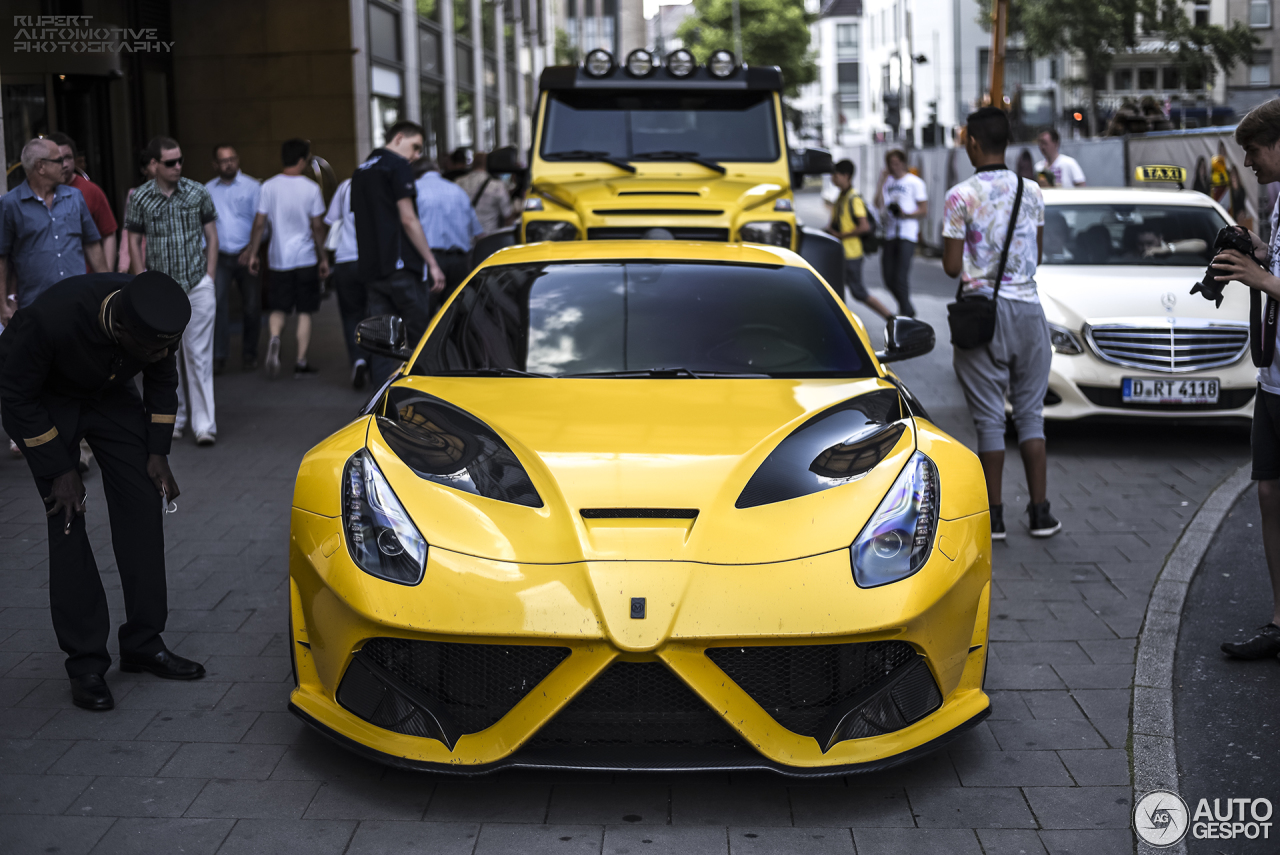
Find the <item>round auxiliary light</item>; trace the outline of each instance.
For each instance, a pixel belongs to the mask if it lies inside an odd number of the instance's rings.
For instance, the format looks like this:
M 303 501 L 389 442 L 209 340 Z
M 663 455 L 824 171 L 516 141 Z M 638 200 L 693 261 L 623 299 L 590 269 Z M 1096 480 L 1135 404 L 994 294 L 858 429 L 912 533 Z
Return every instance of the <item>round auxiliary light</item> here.
M 628 73 L 633 77 L 642 78 L 651 74 L 657 65 L 656 57 L 649 51 L 642 49 L 637 49 L 628 54 L 625 66 Z
M 696 62 L 693 56 L 688 50 L 679 49 L 668 54 L 665 64 L 669 74 L 677 78 L 684 78 L 692 74 L 696 67 Z
M 590 75 L 597 78 L 606 76 L 612 72 L 615 66 L 613 58 L 606 50 L 596 49 L 588 53 L 583 64 L 585 71 Z
M 713 76 L 720 78 L 726 78 L 734 74 L 737 68 L 733 54 L 726 50 L 716 50 L 710 57 L 707 64 L 708 69 Z

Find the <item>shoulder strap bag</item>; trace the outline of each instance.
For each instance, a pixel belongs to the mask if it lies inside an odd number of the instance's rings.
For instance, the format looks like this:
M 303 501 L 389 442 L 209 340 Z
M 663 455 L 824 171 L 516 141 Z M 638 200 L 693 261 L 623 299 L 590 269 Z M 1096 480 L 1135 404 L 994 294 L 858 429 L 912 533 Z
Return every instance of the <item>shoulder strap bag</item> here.
M 993 287 L 993 294 L 990 299 L 980 296 L 962 297 L 963 281 L 958 285 L 955 302 L 948 304 L 948 319 L 953 347 L 965 350 L 973 349 L 987 345 L 994 337 L 997 315 L 997 300 L 1019 214 L 1024 187 L 1022 178 L 1015 175 L 1018 184 L 1014 203 Z
M 471 200 L 472 207 L 475 208 L 478 202 L 493 179 L 492 176 L 487 176 Z

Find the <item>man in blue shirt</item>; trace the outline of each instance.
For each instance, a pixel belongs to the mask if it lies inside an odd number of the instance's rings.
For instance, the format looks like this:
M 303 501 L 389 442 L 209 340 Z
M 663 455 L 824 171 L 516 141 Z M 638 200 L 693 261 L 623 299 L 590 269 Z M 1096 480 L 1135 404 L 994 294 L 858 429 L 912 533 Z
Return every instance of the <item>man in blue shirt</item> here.
M 233 285 L 240 292 L 242 307 L 242 371 L 252 371 L 258 367 L 257 351 L 260 329 L 261 305 L 259 277 L 250 271 L 247 254 L 251 230 L 258 204 L 261 182 L 240 172 L 238 153 L 231 144 L 221 143 L 213 148 L 214 165 L 219 175 L 205 184 L 219 216 L 216 221 L 219 249 L 215 281 L 216 310 L 214 337 L 213 374 L 221 374 L 229 353 L 230 331 L 230 290 Z
M 471 271 L 470 254 L 473 241 L 483 230 L 467 192 L 460 186 L 442 177 L 435 162 L 424 160 L 415 165 L 415 172 L 422 172 L 415 182 L 417 211 L 425 238 L 445 276 L 445 291 L 431 294 L 431 312 L 433 316 Z
M 85 272 L 87 258 L 92 272 L 107 272 L 107 267 L 101 239 L 82 195 L 77 189 L 62 185 L 61 149 L 51 141 L 38 138 L 30 141 L 23 147 L 21 158 L 27 179 L 14 190 L 0 198 L 0 282 L 8 283 L 9 290 L 0 304 L 0 324 L 7 324 L 16 310 L 27 307 L 54 283 Z M 11 265 L 14 277 L 8 276 Z

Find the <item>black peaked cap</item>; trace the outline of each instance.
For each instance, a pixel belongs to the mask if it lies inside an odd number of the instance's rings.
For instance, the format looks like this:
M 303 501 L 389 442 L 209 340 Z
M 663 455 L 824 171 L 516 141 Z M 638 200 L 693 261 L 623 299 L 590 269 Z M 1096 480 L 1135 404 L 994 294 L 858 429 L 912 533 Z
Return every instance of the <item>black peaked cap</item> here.
M 136 334 L 149 339 L 168 340 L 182 335 L 191 317 L 191 305 L 187 295 L 179 284 L 169 276 L 159 271 L 149 270 L 134 277 L 120 292 L 122 317 Z

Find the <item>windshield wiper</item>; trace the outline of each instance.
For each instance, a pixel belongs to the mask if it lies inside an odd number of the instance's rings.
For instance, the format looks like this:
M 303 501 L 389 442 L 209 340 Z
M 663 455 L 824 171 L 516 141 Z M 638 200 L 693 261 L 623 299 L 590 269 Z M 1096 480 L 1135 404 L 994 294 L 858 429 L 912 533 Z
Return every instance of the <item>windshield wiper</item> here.
M 529 372 L 513 368 L 484 367 L 469 369 L 442 371 L 434 372 L 432 376 L 503 376 L 549 378 L 553 375 L 542 373 Z
M 654 152 L 647 152 L 630 156 L 629 161 L 685 161 L 692 162 L 725 175 L 728 170 L 716 161 L 703 157 L 696 152 L 663 150 Z
M 696 372 L 684 367 L 666 367 L 619 371 L 596 372 L 562 375 L 573 378 L 614 378 L 618 379 L 637 378 L 651 378 L 670 379 L 682 377 L 696 379 L 719 378 L 768 379 L 769 375 L 765 374 L 710 371 L 700 370 Z
M 542 155 L 543 160 L 555 162 L 560 161 L 586 161 L 607 163 L 630 173 L 636 173 L 637 169 L 625 160 L 614 156 L 605 151 L 577 150 L 557 152 Z

